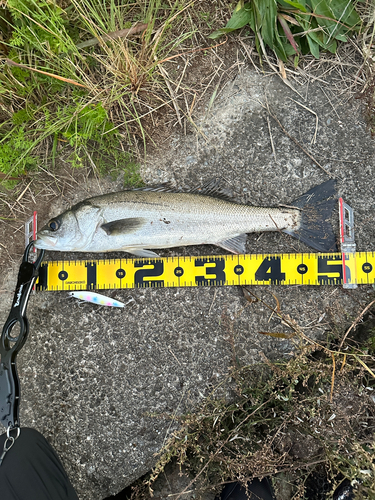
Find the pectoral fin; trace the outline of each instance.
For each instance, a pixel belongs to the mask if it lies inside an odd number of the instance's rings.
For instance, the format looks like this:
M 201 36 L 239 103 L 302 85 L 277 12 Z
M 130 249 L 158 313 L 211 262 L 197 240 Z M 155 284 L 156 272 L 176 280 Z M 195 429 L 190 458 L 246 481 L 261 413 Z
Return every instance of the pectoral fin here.
M 143 226 L 146 222 L 145 218 L 140 217 L 136 218 L 130 218 L 117 220 L 101 225 L 101 228 L 107 233 L 105 234 L 113 236 L 116 235 L 127 234 L 138 229 Z

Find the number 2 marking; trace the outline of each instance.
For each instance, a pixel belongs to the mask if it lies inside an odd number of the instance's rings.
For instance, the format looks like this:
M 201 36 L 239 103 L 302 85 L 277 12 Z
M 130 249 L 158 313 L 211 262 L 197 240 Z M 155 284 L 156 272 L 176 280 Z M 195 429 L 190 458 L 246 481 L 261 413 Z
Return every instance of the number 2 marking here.
M 151 287 L 164 287 L 164 280 L 145 280 L 145 278 L 156 277 L 162 276 L 164 269 L 164 265 L 163 261 L 153 261 L 151 260 L 146 262 L 138 261 L 134 262 L 134 267 L 142 267 L 146 265 L 154 265 L 153 269 L 142 269 L 135 272 L 134 280 L 135 286 L 140 288 Z

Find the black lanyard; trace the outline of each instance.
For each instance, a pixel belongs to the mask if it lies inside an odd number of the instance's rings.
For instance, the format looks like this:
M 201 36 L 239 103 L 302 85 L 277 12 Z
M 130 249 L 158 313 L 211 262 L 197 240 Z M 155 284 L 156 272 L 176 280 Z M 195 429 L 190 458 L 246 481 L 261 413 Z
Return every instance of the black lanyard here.
M 26 312 L 29 297 L 38 275 L 39 268 L 44 254 L 44 250 L 41 251 L 37 259 L 34 263 L 29 263 L 29 255 L 34 242 L 31 242 L 26 248 L 19 271 L 17 284 L 10 312 L 1 334 L 0 351 L 0 422 L 7 430 L 15 428 L 20 426 L 19 417 L 20 389 L 20 385 L 16 367 L 16 356 L 25 343 L 28 333 L 29 327 Z M 12 334 L 12 330 L 18 323 L 18 328 L 17 333 Z

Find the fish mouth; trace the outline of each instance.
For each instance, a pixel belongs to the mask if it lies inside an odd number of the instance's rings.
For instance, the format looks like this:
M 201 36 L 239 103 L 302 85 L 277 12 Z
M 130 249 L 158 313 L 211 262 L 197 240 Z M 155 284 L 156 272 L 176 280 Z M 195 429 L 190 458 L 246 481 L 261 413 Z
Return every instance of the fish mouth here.
M 37 234 L 37 238 L 34 243 L 34 247 L 38 249 L 50 249 L 51 247 L 55 247 L 57 243 L 57 239 L 47 236 L 38 236 Z

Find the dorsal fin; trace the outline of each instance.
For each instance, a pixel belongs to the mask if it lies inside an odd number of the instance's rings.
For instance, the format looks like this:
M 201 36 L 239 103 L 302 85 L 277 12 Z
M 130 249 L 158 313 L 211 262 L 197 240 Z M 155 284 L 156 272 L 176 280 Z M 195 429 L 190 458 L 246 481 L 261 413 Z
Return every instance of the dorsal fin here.
M 227 188 L 223 187 L 223 181 L 218 178 L 214 178 L 199 187 L 194 188 L 187 191 L 183 191 L 179 189 L 171 182 L 165 182 L 158 186 L 145 187 L 134 189 L 140 191 L 167 192 L 188 192 L 188 193 L 201 195 L 210 196 L 226 200 L 227 201 L 234 201 L 232 191 Z
M 157 186 L 152 186 L 133 189 L 135 191 L 144 191 L 163 192 L 180 192 L 180 190 L 176 188 L 175 184 L 172 182 L 168 181 Z
M 232 192 L 230 189 L 223 187 L 223 183 L 222 179 L 218 178 L 214 178 L 207 182 L 202 186 L 190 190 L 190 193 L 197 194 L 219 198 L 228 201 L 234 201 Z

